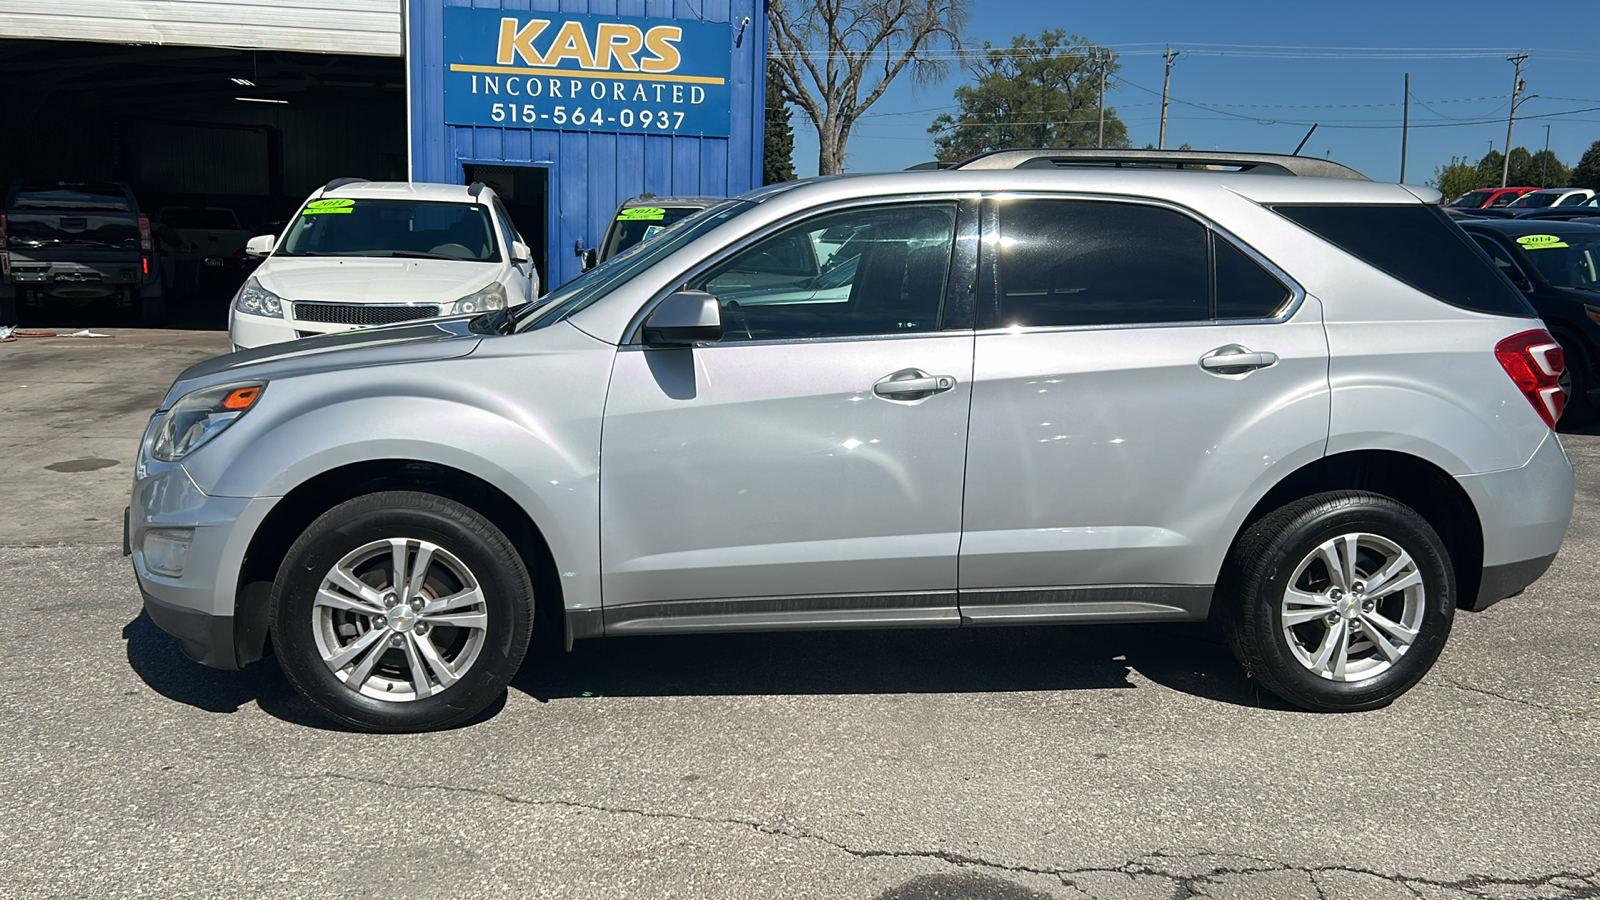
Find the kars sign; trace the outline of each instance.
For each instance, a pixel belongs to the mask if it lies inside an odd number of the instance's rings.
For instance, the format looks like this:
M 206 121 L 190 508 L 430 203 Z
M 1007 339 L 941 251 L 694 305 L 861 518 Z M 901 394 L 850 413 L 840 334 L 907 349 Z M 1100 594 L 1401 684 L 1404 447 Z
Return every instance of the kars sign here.
M 731 101 L 729 83 L 732 36 L 730 25 L 691 21 L 447 7 L 444 11 L 445 121 L 454 125 L 728 137 Z

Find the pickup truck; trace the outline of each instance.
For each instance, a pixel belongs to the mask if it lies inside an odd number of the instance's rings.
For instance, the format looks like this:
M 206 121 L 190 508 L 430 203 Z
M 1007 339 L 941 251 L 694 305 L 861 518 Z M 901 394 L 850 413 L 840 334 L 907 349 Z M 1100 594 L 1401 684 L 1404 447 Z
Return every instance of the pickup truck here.
M 165 318 L 164 268 L 154 240 L 149 218 L 141 213 L 130 190 L 122 184 L 67 182 L 40 184 L 17 181 L 11 185 L 0 208 L 0 323 L 17 323 L 19 307 L 40 308 L 55 302 L 84 307 L 98 300 L 111 299 L 119 310 L 136 310 L 143 325 L 159 325 Z

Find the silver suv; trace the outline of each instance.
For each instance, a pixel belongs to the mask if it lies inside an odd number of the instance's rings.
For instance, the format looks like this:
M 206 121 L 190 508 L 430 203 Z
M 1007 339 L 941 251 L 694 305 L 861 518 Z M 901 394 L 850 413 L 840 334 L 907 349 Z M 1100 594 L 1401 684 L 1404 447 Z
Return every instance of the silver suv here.
M 1219 620 L 1240 661 L 1265 688 L 1305 708 L 1345 712 L 1383 706 L 1418 682 L 1442 651 L 1456 609 L 1480 610 L 1525 588 L 1551 565 L 1572 514 L 1574 475 L 1553 427 L 1563 408 L 1561 349 L 1518 293 L 1438 207 L 1438 194 L 1351 177 L 1306 177 L 1300 161 L 1189 156 L 1117 169 L 1055 154 L 1039 165 L 833 178 L 766 188 L 703 210 L 536 303 L 505 311 L 334 335 L 220 357 L 183 372 L 152 419 L 142 447 L 128 522 L 129 546 L 150 617 L 201 663 L 231 670 L 261 658 L 269 642 L 290 682 L 324 714 L 360 729 L 402 731 L 448 726 L 472 717 L 506 689 L 540 622 L 554 639 L 688 632 Z

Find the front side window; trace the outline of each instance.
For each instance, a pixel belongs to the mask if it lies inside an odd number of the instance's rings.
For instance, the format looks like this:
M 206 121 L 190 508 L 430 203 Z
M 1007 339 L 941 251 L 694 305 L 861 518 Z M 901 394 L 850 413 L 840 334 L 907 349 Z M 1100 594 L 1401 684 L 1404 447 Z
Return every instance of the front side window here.
M 890 334 L 938 331 L 954 242 L 957 204 L 940 202 L 854 209 L 822 216 L 765 237 L 691 283 L 689 288 L 715 294 L 722 307 L 724 342 Z
M 482 204 L 379 199 L 323 198 L 309 202 L 292 227 L 279 254 L 291 256 L 386 257 L 498 262 L 502 259 L 493 233 L 488 208 Z
M 1200 222 L 1171 209 L 1130 203 L 1080 200 L 1012 199 L 1000 203 L 998 252 L 999 326 L 1077 326 L 1193 322 L 1210 318 L 1210 284 L 1208 261 L 1208 230 Z

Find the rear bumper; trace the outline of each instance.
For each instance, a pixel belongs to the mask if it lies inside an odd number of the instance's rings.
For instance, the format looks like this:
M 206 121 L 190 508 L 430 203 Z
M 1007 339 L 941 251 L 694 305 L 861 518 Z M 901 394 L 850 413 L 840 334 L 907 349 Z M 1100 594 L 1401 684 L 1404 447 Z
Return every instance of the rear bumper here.
M 1476 507 L 1483 534 L 1482 576 L 1476 596 L 1461 599 L 1461 608 L 1477 611 L 1518 593 L 1543 575 L 1556 556 L 1570 523 L 1574 505 L 1575 485 L 1574 472 L 1556 433 L 1550 432 L 1526 464 L 1516 469 L 1456 478 Z
M 1484 567 L 1476 597 L 1469 602 L 1459 603 L 1460 608 L 1479 613 L 1501 600 L 1516 596 L 1544 574 L 1553 562 L 1557 554 L 1553 553 L 1547 556 L 1503 565 Z

